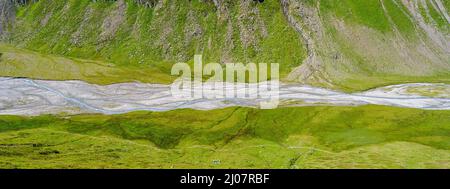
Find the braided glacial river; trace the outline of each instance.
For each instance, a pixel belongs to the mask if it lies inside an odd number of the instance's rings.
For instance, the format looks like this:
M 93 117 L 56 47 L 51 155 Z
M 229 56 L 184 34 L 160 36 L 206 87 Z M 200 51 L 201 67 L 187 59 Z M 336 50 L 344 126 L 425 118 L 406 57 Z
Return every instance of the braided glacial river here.
M 238 98 L 218 99 L 211 99 L 203 98 L 192 100 L 176 97 L 171 94 L 170 85 L 135 83 L 122 83 L 103 86 L 91 84 L 81 81 L 53 81 L 0 77 L 0 115 L 33 115 L 65 113 L 73 114 L 84 113 L 118 114 L 141 110 L 156 111 L 165 111 L 184 108 L 206 110 L 222 108 L 233 106 L 257 107 L 261 99 L 242 99 Z M 279 90 L 279 107 L 323 105 L 332 106 L 353 106 L 370 104 L 436 110 L 450 110 L 450 85 L 446 84 L 411 83 L 383 87 L 362 92 L 348 94 L 337 91 L 303 85 L 287 84 L 281 84 Z

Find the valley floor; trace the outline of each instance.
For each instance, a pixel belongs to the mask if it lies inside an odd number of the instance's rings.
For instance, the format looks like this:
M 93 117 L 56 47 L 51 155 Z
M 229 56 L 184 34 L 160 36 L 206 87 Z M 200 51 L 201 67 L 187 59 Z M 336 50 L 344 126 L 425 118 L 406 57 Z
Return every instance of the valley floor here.
M 174 79 L 166 74 L 169 69 L 164 67 L 124 67 L 102 62 L 51 56 L 12 47 L 0 45 L 0 74 L 2 84 L 0 88 L 0 126 L 0 168 L 450 168 L 450 121 L 448 76 L 428 78 L 410 78 L 379 82 L 385 84 L 397 84 L 402 80 L 411 84 L 389 86 L 362 92 L 347 94 L 330 90 L 306 86 L 284 85 L 282 92 L 285 98 L 281 109 L 265 110 L 234 106 L 244 104 L 251 107 L 248 101 L 225 103 L 221 102 L 211 107 L 211 102 L 197 104 L 208 108 L 196 108 L 194 103 L 165 109 L 161 112 L 150 108 L 156 105 L 138 100 L 147 98 L 144 86 L 152 86 L 152 94 L 160 95 L 155 102 L 167 91 L 167 85 L 143 84 L 151 81 L 166 84 Z M 76 115 L 62 113 L 49 115 L 44 114 L 60 112 L 61 109 L 76 108 Z M 380 87 L 373 85 L 362 85 L 356 82 L 359 90 Z M 50 104 L 63 105 L 55 112 L 48 110 Z M 108 111 L 86 111 L 86 105 Z M 431 82 L 444 84 L 419 84 L 415 82 Z M 137 110 L 152 110 L 152 112 L 133 112 Z M 111 101 L 123 103 L 114 106 Z M 293 105 L 302 105 L 302 107 L 287 107 Z M 183 108 L 208 109 L 197 110 Z M 81 80 L 86 82 L 64 80 Z M 106 112 L 117 110 L 121 112 Z
M 172 63 L 166 62 L 161 62 L 156 65 L 131 65 L 115 64 L 98 60 L 91 60 L 50 55 L 16 47 L 6 44 L 0 43 L 0 77 L 27 78 L 41 80 L 53 80 L 57 81 L 74 80 L 81 80 L 91 84 L 108 85 L 118 83 L 136 82 L 160 84 L 170 84 L 178 77 L 170 75 Z M 351 79 L 343 81 L 335 81 L 340 85 L 326 86 L 331 89 L 351 93 L 392 85 L 408 83 L 439 83 L 450 84 L 450 72 L 444 72 L 440 74 L 425 76 L 387 75 L 374 76 L 366 75 L 356 75 L 351 77 Z M 284 82 L 292 82 L 284 78 L 280 78 Z
M 88 113 L 118 114 L 136 111 L 165 111 L 186 108 L 204 110 L 209 110 L 237 106 L 258 108 L 262 102 L 266 102 L 276 98 L 278 107 L 311 106 L 327 105 L 334 106 L 355 106 L 369 104 L 426 109 L 431 110 L 450 110 L 450 85 L 444 84 L 435 84 L 417 83 L 388 86 L 358 93 L 347 93 L 299 84 L 281 84 L 277 90 L 260 91 L 271 88 L 270 83 L 265 82 L 249 84 L 241 83 L 203 83 L 203 87 L 194 87 L 193 92 L 202 94 L 202 98 L 191 98 L 173 95 L 170 85 L 138 83 L 124 83 L 108 85 L 95 85 L 80 81 L 59 81 L 37 80 L 22 78 L 8 78 L 0 77 L 0 115 L 33 115 L 67 113 L 71 114 Z M 215 94 L 223 93 L 233 91 L 239 94 L 232 97 L 215 97 Z M 212 90 L 215 86 L 224 86 L 218 90 Z

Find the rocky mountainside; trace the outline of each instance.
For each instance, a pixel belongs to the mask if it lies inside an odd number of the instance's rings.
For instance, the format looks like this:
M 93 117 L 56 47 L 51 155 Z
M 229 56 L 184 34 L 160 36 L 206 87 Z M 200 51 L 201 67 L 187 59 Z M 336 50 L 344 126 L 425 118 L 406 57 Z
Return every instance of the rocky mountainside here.
M 289 78 L 309 83 L 315 83 L 333 86 L 351 80 L 364 83 L 371 82 L 376 83 L 391 80 L 395 81 L 399 77 L 424 77 L 442 74 L 447 76 L 450 71 L 450 43 L 449 28 L 450 18 L 447 11 L 448 3 L 444 6 L 443 1 L 437 0 L 380 0 L 352 1 L 348 0 L 340 1 L 309 1 L 281 0 L 283 11 L 289 22 L 301 35 L 306 44 L 308 55 L 303 64 L 290 73 Z
M 10 23 L 14 20 L 15 12 L 14 3 L 11 1 L 2 1 L 4 0 L 0 1 L 0 35 L 4 36 L 3 35 L 5 32 L 7 26 L 8 28 L 9 23 Z
M 142 65 L 151 66 L 169 74 L 171 63 L 182 61 L 192 61 L 194 54 L 202 54 L 206 62 L 268 62 L 276 62 L 281 64 L 281 74 L 286 80 L 345 90 L 359 90 L 382 85 L 405 82 L 450 82 L 450 1 L 436 0 L 269 0 L 264 1 L 244 0 L 196 0 L 186 1 L 164 0 L 69 0 L 65 1 L 49 0 L 30 1 L 0 0 L 0 30 L 2 42 L 44 53 L 111 62 L 119 66 Z

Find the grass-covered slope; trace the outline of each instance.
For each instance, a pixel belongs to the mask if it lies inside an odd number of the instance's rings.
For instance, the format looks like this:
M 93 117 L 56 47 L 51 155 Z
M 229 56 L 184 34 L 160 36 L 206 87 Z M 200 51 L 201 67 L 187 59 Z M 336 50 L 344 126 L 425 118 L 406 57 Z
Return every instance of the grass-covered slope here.
M 103 85 L 110 84 L 128 82 L 135 82 L 160 83 L 167 84 L 172 82 L 176 78 L 169 75 L 157 68 L 139 65 L 131 65 L 126 67 L 122 67 L 114 64 L 98 61 L 42 54 L 32 51 L 17 48 L 2 44 L 0 44 L 0 75 L 4 77 L 23 77 L 36 79 L 53 80 L 82 80 L 90 83 Z M 170 67 L 167 68 L 170 72 Z
M 261 3 L 251 0 L 194 0 L 190 1 L 136 0 L 99 1 L 85 0 L 39 0 L 13 6 L 9 4 L 0 4 L 3 15 L 0 24 L 4 31 L 0 31 L 2 42 L 43 53 L 112 63 L 121 68 L 132 67 L 138 65 L 152 68 L 156 72 L 168 75 L 171 64 L 181 61 L 192 61 L 194 54 L 202 54 L 205 62 L 261 62 L 281 64 L 281 76 L 287 80 L 350 91 L 361 90 L 389 84 L 412 82 L 449 82 L 450 74 L 450 21 L 448 1 L 436 0 L 276 0 Z
M 442 5 L 446 1 L 436 0 L 325 0 L 312 1 L 282 0 L 285 14 L 290 18 L 290 23 L 301 32 L 304 40 L 308 42 L 308 57 L 300 67 L 292 72 L 289 78 L 308 83 L 325 86 L 340 88 L 346 90 L 357 90 L 395 83 L 410 82 L 431 82 L 441 80 L 448 82 L 450 71 L 450 21 L 448 5 Z
M 163 64 L 168 64 L 180 61 L 188 61 L 193 59 L 194 54 L 202 54 L 206 62 L 275 62 L 283 64 L 282 72 L 286 74 L 294 67 L 300 64 L 304 56 L 304 49 L 297 33 L 288 26 L 280 10 L 280 4 L 276 1 L 269 1 L 261 4 L 250 1 L 220 1 L 217 5 L 212 1 L 159 1 L 150 7 L 139 4 L 132 0 L 106 1 L 78 0 L 61 1 L 47 0 L 41 0 L 36 3 L 18 6 L 13 30 L 9 34 L 8 40 L 13 44 L 46 53 L 57 54 L 88 59 L 102 60 L 124 66 L 142 64 L 158 68 Z
M 243 108 L 232 108 L 209 111 L 179 110 L 160 113 L 139 112 L 113 116 L 97 115 L 20 117 L 14 116 L 0 116 L 0 168 L 7 168 L 233 168 L 450 168 L 450 111 L 433 111 L 375 106 L 362 106 L 360 107 L 305 107 L 262 110 Z

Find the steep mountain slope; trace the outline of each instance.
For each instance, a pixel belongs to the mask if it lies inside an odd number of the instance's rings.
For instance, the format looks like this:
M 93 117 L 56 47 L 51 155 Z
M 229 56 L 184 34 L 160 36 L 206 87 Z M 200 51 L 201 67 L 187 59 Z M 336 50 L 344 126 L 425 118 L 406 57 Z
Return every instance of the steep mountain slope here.
M 412 1 L 406 0 L 379 0 L 357 1 L 352 0 L 334 1 L 325 0 L 319 1 L 304 1 L 282 0 L 283 10 L 291 25 L 297 29 L 307 43 L 308 57 L 303 64 L 289 75 L 290 79 L 327 86 L 340 85 L 344 88 L 348 87 L 357 89 L 369 85 L 378 85 L 388 82 L 405 82 L 423 79 L 427 77 L 440 75 L 448 78 L 450 70 L 450 21 L 447 10 L 441 0 L 416 0 Z
M 19 47 L 51 54 L 110 62 L 122 67 L 141 65 L 148 66 L 168 74 L 172 63 L 183 61 L 192 61 L 194 54 L 203 54 L 205 62 L 276 62 L 281 64 L 281 74 L 285 80 L 347 90 L 360 90 L 387 84 L 407 82 L 450 82 L 450 22 L 448 1 L 436 0 L 369 0 L 365 1 L 353 0 L 285 0 L 260 2 L 251 0 L 201 0 L 187 1 L 131 0 L 105 1 L 79 0 L 58 1 L 52 0 L 26 1 L 3 0 L 0 5 L 2 17 L 1 24 L 3 41 Z
M 17 17 L 15 21 L 13 30 L 8 37 L 10 42 L 19 46 L 37 50 L 41 52 L 93 59 L 98 59 L 126 65 L 133 64 L 145 64 L 160 67 L 167 70 L 168 65 L 161 65 L 161 61 L 171 63 L 191 60 L 195 54 L 203 54 L 206 62 L 278 62 L 287 66 L 283 72 L 288 73 L 290 68 L 300 64 L 305 55 L 301 41 L 295 31 L 287 25 L 280 10 L 280 4 L 274 1 L 261 4 L 250 1 L 161 1 L 145 6 L 136 3 L 132 0 L 106 1 L 98 1 L 94 2 L 90 0 L 66 1 L 42 0 L 37 2 L 17 7 Z
M 4 0 L 0 1 L 0 36 L 4 36 L 5 32 L 8 30 L 7 28 L 9 24 L 10 23 L 14 20 L 15 12 L 14 3 L 11 1 L 2 1 Z

